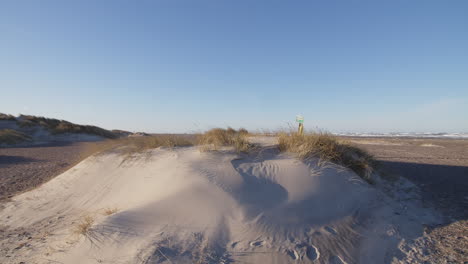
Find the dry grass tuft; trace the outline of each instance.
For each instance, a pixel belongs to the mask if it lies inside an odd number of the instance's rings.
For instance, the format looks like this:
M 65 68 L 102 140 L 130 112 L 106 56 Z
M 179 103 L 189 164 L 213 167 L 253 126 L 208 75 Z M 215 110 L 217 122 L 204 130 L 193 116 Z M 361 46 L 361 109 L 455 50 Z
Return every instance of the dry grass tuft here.
M 104 215 L 108 216 L 116 213 L 120 210 L 119 209 L 115 207 L 109 208 L 111 207 L 107 208 L 104 211 Z
M 227 129 L 217 128 L 212 129 L 199 136 L 198 143 L 203 151 L 216 150 L 224 146 L 232 146 L 238 153 L 243 152 L 247 152 L 255 146 L 247 140 L 248 132 L 247 130 L 242 128 L 238 130 L 228 127 Z
M 85 216 L 78 224 L 75 228 L 74 231 L 74 233 L 78 235 L 82 235 L 86 237 L 88 237 L 91 228 L 94 223 L 94 218 L 90 216 Z
M 33 140 L 31 138 L 31 137 L 21 132 L 15 130 L 9 129 L 4 129 L 0 130 L 0 144 L 4 144 L 11 145 L 29 141 Z
M 238 131 L 239 134 L 244 136 L 248 136 L 249 134 L 248 130 L 244 128 L 240 128 Z
M 328 133 L 319 133 L 313 133 L 301 135 L 297 133 L 280 133 L 278 136 L 279 150 L 295 153 L 302 159 L 314 158 L 319 158 L 320 161 L 327 161 L 347 167 L 356 173 L 370 183 L 375 162 L 372 156 L 363 150 L 356 147 L 345 141 L 341 141 L 336 137 Z

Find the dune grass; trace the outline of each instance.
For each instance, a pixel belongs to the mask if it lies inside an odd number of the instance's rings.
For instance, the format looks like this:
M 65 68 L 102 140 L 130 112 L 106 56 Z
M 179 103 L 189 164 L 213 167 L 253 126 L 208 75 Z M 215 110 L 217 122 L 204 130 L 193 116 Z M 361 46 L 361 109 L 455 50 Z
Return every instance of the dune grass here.
M 133 136 L 116 139 L 112 139 L 92 144 L 83 152 L 83 156 L 86 157 L 93 154 L 104 153 L 112 151 L 123 154 L 131 155 L 135 153 L 141 153 L 151 149 L 162 147 L 170 148 L 179 147 L 185 147 L 199 145 L 202 151 L 215 150 L 219 149 L 221 147 L 233 147 L 238 152 L 247 152 L 253 148 L 253 144 L 249 143 L 247 139 L 248 131 L 244 129 L 237 130 L 230 128 L 224 129 L 216 128 L 208 131 L 202 134 L 196 135 L 175 135 L 171 134 L 142 136 Z
M 169 148 L 193 146 L 195 143 L 193 139 L 186 137 L 178 135 L 154 135 L 150 136 L 145 136 L 129 137 L 118 140 L 127 148 L 127 152 L 141 152 L 150 149 L 161 147 L 165 147 Z
M 1 130 L 0 131 L 0 144 L 2 144 L 11 145 L 29 141 L 33 140 L 31 138 L 31 137 L 21 132 L 11 129 L 3 129 Z
M 92 155 L 97 155 L 112 152 L 125 155 L 129 158 L 134 154 L 140 153 L 144 153 L 145 151 L 161 147 L 167 148 L 184 147 L 199 145 L 202 151 L 216 150 L 223 146 L 232 147 L 238 152 L 247 152 L 255 146 L 247 141 L 248 131 L 244 129 L 235 130 L 231 128 L 225 129 L 218 128 L 210 130 L 203 134 L 195 135 L 182 135 L 166 134 L 142 136 L 133 136 L 122 138 L 107 140 L 90 144 L 81 152 L 81 161 Z
M 118 135 L 108 130 L 94 126 L 86 125 L 80 125 L 76 124 L 63 120 L 27 115 L 20 115 L 17 120 L 17 124 L 22 128 L 38 126 L 42 126 L 54 134 L 71 133 L 85 133 L 100 136 L 111 139 L 114 139 L 118 137 Z
M 197 143 L 200 145 L 202 151 L 217 150 L 221 147 L 234 147 L 237 153 L 243 152 L 247 152 L 252 149 L 254 145 L 250 143 L 247 138 L 248 134 L 247 130 L 242 128 L 238 130 L 228 127 L 227 129 L 219 128 L 215 128 L 208 131 L 203 134 L 199 135 Z
M 328 133 L 319 132 L 321 133 L 310 133 L 301 135 L 297 133 L 280 133 L 278 136 L 279 150 L 295 153 L 302 159 L 317 158 L 322 162 L 330 162 L 341 165 L 352 170 L 353 171 L 365 180 L 370 183 L 372 182 L 371 177 L 374 168 L 375 162 L 372 156 L 363 150 L 356 147 L 345 141 L 340 140 L 336 137 Z
M 165 147 L 170 148 L 191 146 L 195 145 L 196 141 L 194 137 L 191 137 L 179 135 L 151 135 L 149 136 L 136 136 L 116 139 L 112 139 L 100 142 L 96 142 L 88 146 L 86 150 L 82 152 L 83 158 L 95 154 L 104 153 L 113 151 L 122 154 L 131 155 L 135 153 L 140 153 L 152 149 L 160 147 Z
M 73 231 L 74 234 L 78 235 L 82 235 L 88 238 L 90 230 L 95 221 L 93 217 L 89 216 L 84 216 L 75 227 Z

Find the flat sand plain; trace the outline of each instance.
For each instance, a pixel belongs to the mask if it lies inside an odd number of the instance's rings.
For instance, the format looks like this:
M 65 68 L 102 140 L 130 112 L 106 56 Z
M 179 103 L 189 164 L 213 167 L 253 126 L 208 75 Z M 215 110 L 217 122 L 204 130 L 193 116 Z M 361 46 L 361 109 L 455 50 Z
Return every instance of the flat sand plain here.
M 421 240 L 422 246 L 430 252 L 432 263 L 468 263 L 468 257 L 468 140 L 457 139 L 419 138 L 379 138 L 343 137 L 348 140 L 370 152 L 380 163 L 384 171 L 395 176 L 403 176 L 420 187 L 422 200 L 428 206 L 433 207 L 443 214 L 446 222 L 438 226 L 427 227 L 426 234 Z
M 380 163 L 384 172 L 395 175 L 405 177 L 420 187 L 423 192 L 423 197 L 428 203 L 432 203 L 445 213 L 449 218 L 462 219 L 468 219 L 468 212 L 467 208 L 468 202 L 468 140 L 448 139 L 408 138 L 369 138 L 347 137 L 344 139 L 348 140 L 372 154 Z
M 25 147 L 6 147 L 0 148 L 0 201 L 8 199 L 19 193 L 35 188 L 57 176 L 78 163 L 82 158 L 83 153 L 92 142 L 57 142 Z

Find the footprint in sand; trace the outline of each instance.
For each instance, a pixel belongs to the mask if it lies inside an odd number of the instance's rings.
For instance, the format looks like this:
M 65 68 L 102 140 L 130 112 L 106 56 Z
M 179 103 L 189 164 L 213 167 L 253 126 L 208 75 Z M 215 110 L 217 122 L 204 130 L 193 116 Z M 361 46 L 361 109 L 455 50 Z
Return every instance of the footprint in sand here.
M 259 247 L 263 245 L 263 241 L 261 240 L 259 241 L 254 241 L 250 242 L 250 246 L 257 247 Z
M 299 253 L 295 250 L 286 250 L 286 252 L 293 260 L 297 260 L 301 258 L 300 257 Z
M 310 260 L 313 261 L 317 260 L 319 257 L 319 252 L 317 248 L 315 246 L 306 244 L 307 243 L 302 243 L 304 244 L 297 244 L 295 250 L 288 250 L 287 253 L 295 260 L 304 258 L 304 256 Z
M 309 260 L 313 261 L 319 259 L 320 254 L 317 248 L 316 247 L 311 245 L 312 246 L 307 246 L 306 251 L 306 255 Z
M 338 234 L 336 230 L 334 228 L 327 226 L 325 226 L 324 229 L 331 234 L 336 235 Z

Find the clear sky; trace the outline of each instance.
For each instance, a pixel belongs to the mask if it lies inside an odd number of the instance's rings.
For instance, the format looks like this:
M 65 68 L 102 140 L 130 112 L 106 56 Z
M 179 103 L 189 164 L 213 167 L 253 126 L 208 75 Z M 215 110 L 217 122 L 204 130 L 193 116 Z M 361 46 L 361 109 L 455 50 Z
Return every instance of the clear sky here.
M 127 1 L 38 1 L 6 0 L 0 2 L 0 112 L 15 114 L 23 113 L 63 119 L 82 124 L 93 124 L 103 127 L 152 132 L 191 132 L 219 126 L 245 127 L 249 129 L 275 129 L 293 126 L 296 114 L 304 115 L 306 129 L 318 128 L 339 132 L 468 132 L 468 1 L 394 1 L 257 1 L 245 0 L 181 1 L 175 0 Z

